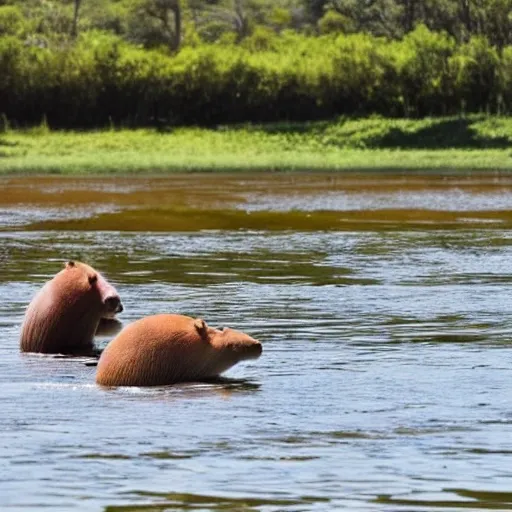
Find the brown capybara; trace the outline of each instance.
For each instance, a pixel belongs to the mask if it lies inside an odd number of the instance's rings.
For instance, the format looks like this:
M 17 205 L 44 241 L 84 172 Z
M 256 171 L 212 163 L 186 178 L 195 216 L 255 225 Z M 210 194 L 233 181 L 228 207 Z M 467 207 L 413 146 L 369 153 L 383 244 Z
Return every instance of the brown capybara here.
M 33 298 L 26 311 L 21 331 L 20 348 L 22 352 L 31 352 L 74 355 L 89 355 L 97 353 L 93 340 L 96 331 L 102 318 L 111 318 L 123 310 L 118 292 L 99 272 L 84 263 L 69 261 L 63 270 L 47 283 L 43 287 Z
M 107 386 L 156 386 L 188 381 L 198 381 L 216 377 L 240 361 L 258 358 L 262 351 L 261 343 L 245 333 L 228 328 L 218 329 L 209 327 L 204 320 L 173 314 L 160 314 L 141 319 L 125 327 L 116 338 L 107 345 L 98 362 L 96 383 Z

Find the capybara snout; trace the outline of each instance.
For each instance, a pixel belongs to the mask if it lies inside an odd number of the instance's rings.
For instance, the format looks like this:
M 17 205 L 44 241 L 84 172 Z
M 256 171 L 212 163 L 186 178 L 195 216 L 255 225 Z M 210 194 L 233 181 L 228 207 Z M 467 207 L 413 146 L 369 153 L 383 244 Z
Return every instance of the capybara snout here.
M 245 353 L 247 357 L 247 359 L 256 359 L 260 357 L 262 353 L 262 346 L 260 342 L 257 342 L 253 344 L 252 345 L 245 348 Z
M 219 342 L 230 348 L 235 353 L 236 353 L 240 360 L 252 359 L 256 359 L 260 357 L 262 353 L 262 346 L 259 341 L 244 333 L 230 328 L 225 327 L 220 329 Z
M 262 347 L 261 343 L 260 343 L 255 340 L 255 343 L 248 345 L 239 345 L 233 347 L 233 351 L 238 355 L 240 360 L 244 360 L 257 359 L 261 356 L 262 352 Z

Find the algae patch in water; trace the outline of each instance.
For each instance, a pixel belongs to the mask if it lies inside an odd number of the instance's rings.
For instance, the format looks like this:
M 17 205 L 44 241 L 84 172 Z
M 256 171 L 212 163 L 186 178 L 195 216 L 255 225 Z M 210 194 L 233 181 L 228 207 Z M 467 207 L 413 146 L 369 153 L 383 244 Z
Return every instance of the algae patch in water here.
M 309 505 L 319 502 L 330 502 L 327 498 L 303 496 L 295 499 L 246 497 L 242 498 L 203 495 L 187 493 L 153 493 L 141 491 L 130 493 L 142 497 L 166 500 L 163 502 L 132 505 L 112 505 L 105 507 L 104 512 L 138 512 L 145 511 L 150 512 L 172 510 L 203 510 L 207 507 L 210 510 L 254 510 L 261 507 L 280 507 L 281 510 L 290 507 Z
M 438 500 L 430 499 L 394 498 L 393 496 L 385 494 L 377 496 L 372 502 L 387 505 L 399 505 L 405 507 L 426 507 L 440 509 L 461 509 L 484 510 L 510 510 L 512 507 L 512 492 L 477 491 L 462 489 L 443 489 L 442 492 L 455 494 L 462 498 L 469 498 L 469 500 L 447 499 Z

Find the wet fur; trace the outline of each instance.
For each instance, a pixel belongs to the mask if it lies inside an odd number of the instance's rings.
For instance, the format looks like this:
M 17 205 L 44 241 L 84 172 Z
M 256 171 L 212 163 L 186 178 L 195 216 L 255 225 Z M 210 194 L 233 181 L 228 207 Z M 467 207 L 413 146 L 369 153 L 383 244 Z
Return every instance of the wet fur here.
M 69 262 L 63 270 L 43 286 L 30 303 L 26 311 L 20 337 L 20 351 L 25 352 L 33 352 L 53 354 L 92 355 L 96 353 L 93 340 L 101 318 L 112 314 L 105 304 L 106 298 L 119 297 L 116 290 L 96 271 L 90 266 L 77 262 Z
M 104 350 L 98 363 L 96 382 L 108 386 L 152 386 L 173 384 L 178 382 L 197 381 L 217 377 L 241 360 L 260 357 L 261 351 L 261 343 L 244 333 L 230 329 L 219 330 L 211 328 L 202 320 L 179 315 L 164 315 L 149 316 L 128 325 Z

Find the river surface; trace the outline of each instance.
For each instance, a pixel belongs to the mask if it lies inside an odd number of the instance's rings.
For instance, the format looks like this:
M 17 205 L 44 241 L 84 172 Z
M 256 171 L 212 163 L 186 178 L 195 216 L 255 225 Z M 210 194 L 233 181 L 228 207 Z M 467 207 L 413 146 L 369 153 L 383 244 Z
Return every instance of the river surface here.
M 111 512 L 182 510 L 304 511 L 345 510 L 358 511 L 511 510 L 512 498 L 512 175 L 486 174 L 433 175 L 349 174 L 190 175 L 152 178 L 1 178 L 0 185 L 0 510 L 104 511 Z M 18 336 L 24 310 L 34 293 L 70 259 L 86 261 L 102 272 L 119 290 L 126 308 L 121 317 L 125 324 L 148 314 L 171 312 L 203 317 L 211 324 L 240 328 L 263 342 L 262 358 L 239 364 L 224 375 L 233 380 L 220 384 L 190 384 L 159 388 L 102 388 L 94 384 L 95 369 L 83 359 L 59 359 L 18 353 Z M 97 344 L 107 344 L 109 337 L 98 337 Z

